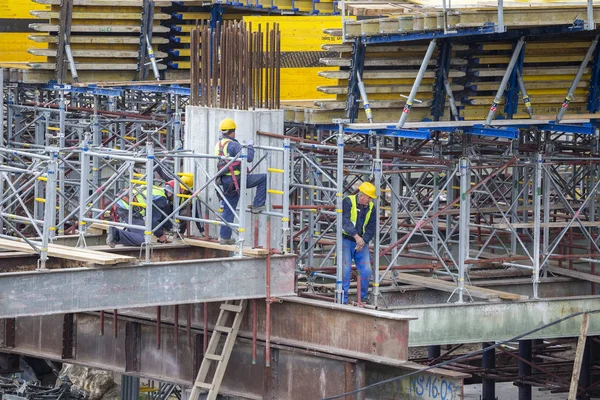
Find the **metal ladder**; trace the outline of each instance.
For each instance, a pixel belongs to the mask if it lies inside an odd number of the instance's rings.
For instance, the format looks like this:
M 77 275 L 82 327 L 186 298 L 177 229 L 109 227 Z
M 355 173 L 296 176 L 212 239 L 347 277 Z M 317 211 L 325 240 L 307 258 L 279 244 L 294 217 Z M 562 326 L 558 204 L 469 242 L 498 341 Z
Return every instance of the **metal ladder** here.
M 247 300 L 241 300 L 236 304 L 236 300 L 229 300 L 220 305 L 220 312 L 208 345 L 196 379 L 190 395 L 190 400 L 197 400 L 201 390 L 208 391 L 206 400 L 216 400 L 226 369 L 242 320 L 247 304 Z M 217 363 L 212 379 L 208 382 L 208 375 L 213 363 Z M 221 354 L 217 354 L 222 335 L 226 336 Z

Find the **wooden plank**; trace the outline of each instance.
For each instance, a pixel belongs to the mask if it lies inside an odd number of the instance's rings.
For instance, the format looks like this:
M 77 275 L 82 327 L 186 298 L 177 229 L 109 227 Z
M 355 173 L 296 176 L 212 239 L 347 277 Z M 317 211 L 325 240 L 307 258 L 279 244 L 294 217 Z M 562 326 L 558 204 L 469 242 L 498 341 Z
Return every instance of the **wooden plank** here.
M 72 25 L 71 32 L 85 32 L 108 33 L 140 33 L 141 29 L 140 25 L 131 25 L 127 26 L 123 25 Z M 30 28 L 39 32 L 58 32 L 60 26 L 51 24 L 30 24 Z M 158 25 L 154 25 L 152 29 L 153 33 L 166 33 L 170 31 L 170 28 Z
M 139 37 L 131 36 L 82 36 L 72 36 L 70 40 L 71 44 L 126 44 L 139 45 L 140 40 Z M 57 43 L 57 36 L 43 35 L 30 35 L 28 38 L 33 41 L 39 43 L 50 43 L 54 44 Z M 156 36 L 152 36 L 152 44 L 165 44 L 170 43 L 168 39 L 163 38 Z
M 139 55 L 139 51 L 113 50 L 94 49 L 84 50 L 79 50 L 73 49 L 72 54 L 76 62 L 79 57 L 109 58 L 135 58 Z M 28 53 L 39 56 L 54 57 L 56 56 L 56 50 L 48 49 L 29 49 Z M 167 53 L 157 51 L 154 53 L 157 58 L 162 58 L 167 57 Z
M 589 313 L 584 313 L 582 317 L 581 327 L 575 357 L 571 381 L 569 393 L 568 400 L 576 400 L 578 388 L 579 378 L 581 370 L 586 342 L 587 335 L 589 324 Z
M 363 72 L 362 76 L 363 80 L 376 79 L 414 79 L 417 75 L 418 71 L 416 70 L 403 71 L 397 70 L 368 70 Z M 319 76 L 330 79 L 336 79 L 349 80 L 349 71 L 319 71 Z M 465 71 L 450 70 L 449 73 L 450 78 L 467 76 Z M 425 71 L 424 78 L 435 78 L 435 71 Z
M 452 282 L 448 282 L 437 279 L 414 275 L 400 272 L 396 274 L 396 279 L 401 282 L 446 292 L 453 292 L 458 287 Z M 468 285 L 465 285 L 465 288 L 472 296 L 487 299 L 521 300 L 528 297 L 521 295 Z
M 508 224 L 500 223 L 498 224 L 492 224 L 491 226 L 498 229 L 509 229 L 510 227 L 515 228 L 533 228 L 534 223 L 520 223 Z M 600 227 L 600 221 L 582 221 L 578 222 L 576 221 L 571 224 L 571 227 L 576 228 L 580 228 L 582 224 L 585 227 Z M 570 223 L 567 221 L 558 222 L 540 223 L 540 228 L 562 228 L 566 227 Z
M 237 250 L 237 246 L 229 245 L 222 245 L 218 243 L 202 240 L 188 238 L 184 238 L 183 242 L 188 245 L 213 249 L 225 251 L 236 252 Z M 269 250 L 257 248 L 249 248 L 243 247 L 243 254 L 249 256 L 266 256 Z
M 93 19 L 122 20 L 135 20 L 137 21 L 141 20 L 141 10 L 137 13 L 113 12 L 72 12 L 72 20 L 82 19 L 86 20 Z M 60 15 L 59 11 L 31 11 L 31 15 L 43 19 L 59 19 Z M 158 13 L 154 14 L 154 20 L 170 20 L 170 15 L 162 13 Z
M 544 268 L 550 272 L 560 275 L 574 278 L 582 280 L 596 283 L 600 284 L 600 276 L 586 273 L 574 270 L 567 269 L 559 267 L 551 266 L 545 266 Z
M 96 264 L 107 265 L 120 263 L 137 261 L 137 259 L 133 257 L 96 251 L 86 249 L 74 248 L 67 246 L 53 244 L 48 245 L 48 256 Z M 7 239 L 0 239 L 0 247 L 7 249 L 21 251 L 30 254 L 36 254 L 35 250 L 25 242 L 15 241 Z
M 77 63 L 77 67 L 78 71 L 90 70 L 97 71 L 133 71 L 137 70 L 137 64 L 125 63 Z M 33 69 L 44 70 L 54 70 L 56 65 L 55 63 L 41 63 L 31 62 L 27 64 Z M 158 67 L 161 70 L 166 69 L 166 65 L 159 64 Z

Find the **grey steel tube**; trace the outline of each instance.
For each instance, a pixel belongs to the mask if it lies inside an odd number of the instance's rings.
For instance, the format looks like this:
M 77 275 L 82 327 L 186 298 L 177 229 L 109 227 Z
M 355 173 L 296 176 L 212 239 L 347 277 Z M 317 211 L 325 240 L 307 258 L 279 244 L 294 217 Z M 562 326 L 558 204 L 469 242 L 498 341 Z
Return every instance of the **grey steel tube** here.
M 504 76 L 499 87 L 486 119 L 486 125 L 490 125 L 494 117 L 496 111 L 506 88 L 509 79 L 515 66 L 522 49 L 525 42 L 525 38 L 521 37 L 516 46 L 509 63 Z
M 569 106 L 569 104 L 573 99 L 575 91 L 580 80 L 583 75 L 586 68 L 597 46 L 600 35 L 597 35 L 591 43 L 589 48 L 570 87 L 567 95 L 564 100 L 556 118 L 556 123 L 561 121 Z
M 425 73 L 436 46 L 436 39 L 433 39 L 430 43 L 414 83 L 399 121 L 397 125 L 400 129 L 405 123 L 407 118 L 410 111 L 423 77 Z
M 524 81 L 522 76 L 521 71 L 517 70 L 517 77 L 519 86 L 523 97 L 523 101 L 526 108 L 526 110 L 530 118 L 533 118 L 533 111 L 529 96 L 526 89 Z

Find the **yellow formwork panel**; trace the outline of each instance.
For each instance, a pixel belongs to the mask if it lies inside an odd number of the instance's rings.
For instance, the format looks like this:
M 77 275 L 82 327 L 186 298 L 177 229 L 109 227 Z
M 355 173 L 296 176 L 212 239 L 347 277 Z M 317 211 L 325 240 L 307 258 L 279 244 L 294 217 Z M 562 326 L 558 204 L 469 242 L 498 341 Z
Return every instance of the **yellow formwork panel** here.
M 28 40 L 29 33 L 24 33 L 18 32 L 16 33 L 0 33 L 0 62 L 46 62 L 46 57 L 35 56 L 27 52 L 27 49 L 32 48 L 45 49 L 45 43 L 33 43 Z
M 332 80 L 318 76 L 318 72 L 326 70 L 337 70 L 337 67 L 313 67 L 309 68 L 281 68 L 280 96 L 282 100 L 299 100 L 322 99 L 335 99 L 336 95 L 329 95 L 317 92 L 316 87 L 324 85 L 331 84 Z
M 341 29 L 341 17 L 337 16 L 249 16 L 243 18 L 246 24 L 252 23 L 252 30 L 257 31 L 260 24 L 264 33 L 267 22 L 271 28 L 274 23 L 278 23 L 281 34 L 281 52 L 304 51 L 322 51 L 321 45 L 326 44 L 341 44 L 341 38 L 333 37 L 323 33 L 323 29 Z
M 30 10 L 47 10 L 50 8 L 45 5 L 35 3 L 30 0 L 0 0 L 0 10 L 2 10 L 2 14 L 1 18 L 16 19 L 31 19 Z
M 279 24 L 279 29 L 281 33 L 281 51 L 282 62 L 280 92 L 282 101 L 289 100 L 306 100 L 335 99 L 335 95 L 327 94 L 317 91 L 317 86 L 335 85 L 338 81 L 318 76 L 319 71 L 338 71 L 340 67 L 321 67 L 317 60 L 328 55 L 321 47 L 325 44 L 341 44 L 341 38 L 331 36 L 323 33 L 323 29 L 341 29 L 341 16 L 317 16 L 245 16 L 243 20 L 248 27 L 252 24 L 252 31 L 257 32 L 259 27 L 264 32 L 268 23 L 271 28 L 275 23 Z

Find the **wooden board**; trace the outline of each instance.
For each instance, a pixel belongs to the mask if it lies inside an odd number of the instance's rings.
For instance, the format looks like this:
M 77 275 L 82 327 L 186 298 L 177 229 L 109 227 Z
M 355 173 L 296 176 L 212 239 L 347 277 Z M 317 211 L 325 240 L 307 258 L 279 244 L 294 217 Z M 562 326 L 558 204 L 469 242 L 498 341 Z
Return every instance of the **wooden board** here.
M 574 270 L 567 269 L 559 267 L 551 266 L 546 266 L 543 268 L 550 272 L 560 275 L 569 277 L 600 284 L 600 276 L 586 273 Z
M 202 240 L 196 239 L 184 238 L 184 243 L 192 246 L 208 248 L 225 251 L 236 252 L 237 250 L 237 246 L 229 245 L 222 245 L 218 243 Z M 259 257 L 268 255 L 268 250 L 264 249 L 254 248 L 249 248 L 243 247 L 243 254 L 249 256 L 259 256 Z
M 53 257 L 72 260 L 85 262 L 93 264 L 108 265 L 130 262 L 135 262 L 138 260 L 134 257 L 97 251 L 54 244 L 49 244 L 48 249 L 48 256 Z M 35 250 L 25 242 L 15 241 L 7 239 L 0 239 L 0 248 L 19 251 L 30 254 L 36 254 Z
M 401 282 L 423 287 L 452 293 L 457 287 L 455 283 L 432 278 L 405 273 L 396 273 L 396 279 Z M 474 297 L 487 299 L 520 300 L 528 299 L 528 296 L 521 295 L 468 285 L 465 285 L 465 289 Z
M 509 229 L 510 227 L 515 228 L 533 228 L 535 223 L 531 222 L 532 223 L 524 223 L 504 224 L 506 223 L 493 224 L 490 226 L 499 229 Z M 571 224 L 571 228 L 581 228 L 581 224 L 585 227 L 600 227 L 600 221 L 582 221 L 578 222 L 576 221 Z M 558 222 L 540 223 L 540 228 L 562 228 L 566 227 L 570 223 L 567 221 L 560 221 Z

